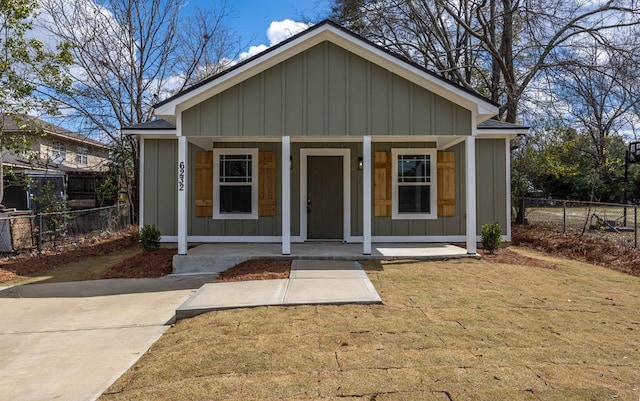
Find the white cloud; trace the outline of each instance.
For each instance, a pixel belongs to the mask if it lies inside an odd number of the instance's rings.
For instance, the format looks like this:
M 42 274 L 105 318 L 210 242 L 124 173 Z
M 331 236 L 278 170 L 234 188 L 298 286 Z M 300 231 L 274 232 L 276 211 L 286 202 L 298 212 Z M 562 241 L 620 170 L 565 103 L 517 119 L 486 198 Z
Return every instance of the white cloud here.
M 281 21 L 272 21 L 267 31 L 267 36 L 270 42 L 270 46 L 273 46 L 306 29 L 310 27 L 311 25 L 301 22 L 293 21 L 289 19 L 286 19 Z
M 267 49 L 268 49 L 268 46 L 261 44 L 262 45 L 255 46 L 251 46 L 248 51 L 244 52 L 241 53 L 238 58 L 238 61 L 242 61 L 262 52 Z

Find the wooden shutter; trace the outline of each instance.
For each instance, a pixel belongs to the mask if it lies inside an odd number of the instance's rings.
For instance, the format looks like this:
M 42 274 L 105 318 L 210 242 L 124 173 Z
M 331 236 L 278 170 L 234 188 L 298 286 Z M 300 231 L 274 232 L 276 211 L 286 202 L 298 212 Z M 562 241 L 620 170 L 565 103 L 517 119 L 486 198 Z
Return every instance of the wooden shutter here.
M 455 156 L 453 152 L 449 152 L 439 151 L 437 154 L 437 198 L 438 216 L 455 216 Z
M 392 194 L 391 187 L 392 179 L 391 175 L 392 167 L 391 152 L 374 152 L 374 216 L 391 216 L 392 206 Z
M 258 216 L 276 216 L 276 211 L 276 152 L 259 152 L 258 194 Z
M 195 157 L 196 162 L 195 167 L 195 215 L 198 217 L 211 217 L 213 213 L 213 151 L 206 151 L 204 152 L 196 152 Z

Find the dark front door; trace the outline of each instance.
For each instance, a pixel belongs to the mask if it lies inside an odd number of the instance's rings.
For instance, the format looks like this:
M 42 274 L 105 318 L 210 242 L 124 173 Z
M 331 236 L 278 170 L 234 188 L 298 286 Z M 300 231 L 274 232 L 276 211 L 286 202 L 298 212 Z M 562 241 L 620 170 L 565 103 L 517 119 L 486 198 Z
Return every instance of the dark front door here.
M 343 239 L 343 161 L 342 156 L 307 156 L 307 239 Z

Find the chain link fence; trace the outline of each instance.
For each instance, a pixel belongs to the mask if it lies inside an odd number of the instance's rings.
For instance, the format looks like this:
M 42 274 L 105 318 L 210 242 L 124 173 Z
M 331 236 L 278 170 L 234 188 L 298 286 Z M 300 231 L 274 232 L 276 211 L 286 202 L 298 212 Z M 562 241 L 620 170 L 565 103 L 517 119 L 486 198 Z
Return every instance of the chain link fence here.
M 129 208 L 127 204 L 119 204 L 113 206 L 89 209 L 58 212 L 54 213 L 41 213 L 33 214 L 28 211 L 5 212 L 0 215 L 0 253 L 17 253 L 36 250 L 39 254 L 46 250 L 59 250 L 69 246 L 78 245 L 96 238 L 103 238 L 119 232 L 129 230 L 131 226 Z
M 582 235 L 592 235 L 607 239 L 634 248 L 638 248 L 638 205 L 631 205 L 608 203 L 589 202 L 535 198 L 521 198 L 519 206 L 523 212 L 514 214 L 519 223 L 532 224 L 549 228 L 565 233 L 572 233 Z

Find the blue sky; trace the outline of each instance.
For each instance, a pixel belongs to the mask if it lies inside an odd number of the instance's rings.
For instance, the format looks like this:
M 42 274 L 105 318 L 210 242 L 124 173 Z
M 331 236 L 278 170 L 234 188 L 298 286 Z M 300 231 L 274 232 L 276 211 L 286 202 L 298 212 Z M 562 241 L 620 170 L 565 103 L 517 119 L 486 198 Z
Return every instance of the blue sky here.
M 232 17 L 227 20 L 228 25 L 239 33 L 248 45 L 257 46 L 262 44 L 269 45 L 269 40 L 266 33 L 272 21 L 281 21 L 288 19 L 295 21 L 302 21 L 306 19 L 316 20 L 320 17 L 326 17 L 330 8 L 330 0 L 228 0 L 227 6 L 232 10 Z M 204 4 L 216 0 L 196 0 Z

